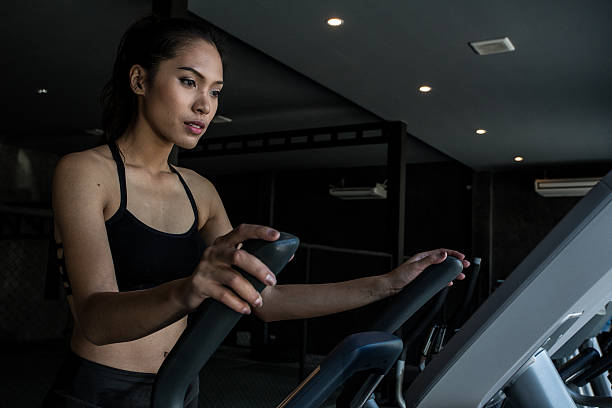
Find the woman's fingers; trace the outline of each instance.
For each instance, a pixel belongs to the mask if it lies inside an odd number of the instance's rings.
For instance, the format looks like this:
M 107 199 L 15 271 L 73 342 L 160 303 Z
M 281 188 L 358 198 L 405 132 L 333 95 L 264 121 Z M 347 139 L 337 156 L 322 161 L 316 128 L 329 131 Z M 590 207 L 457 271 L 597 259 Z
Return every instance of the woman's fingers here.
M 263 303 L 261 296 L 254 288 L 249 281 L 244 278 L 240 273 L 230 268 L 227 269 L 219 279 L 223 286 L 232 289 L 233 293 L 234 293 L 255 307 L 261 307 Z
M 212 284 L 209 289 L 209 296 L 214 299 L 224 304 L 231 309 L 238 313 L 247 314 L 251 314 L 251 309 L 248 303 L 247 303 L 226 287 L 221 285 Z
M 256 257 L 243 250 L 230 247 L 223 248 L 220 248 L 215 251 L 215 259 L 218 263 L 230 266 L 235 266 L 250 274 L 263 283 L 268 286 L 272 286 L 276 284 L 276 279 L 274 275 L 267 266 Z
M 238 296 L 255 307 L 262 307 L 262 299 L 259 293 L 247 279 L 240 273 L 231 267 L 234 266 L 251 275 L 266 285 L 271 286 L 276 284 L 276 279 L 274 275 L 266 265 L 254 256 L 243 250 L 225 246 L 214 246 L 208 248 L 205 252 L 206 263 L 205 270 L 211 281 L 231 289 L 233 294 Z
M 423 252 L 415 254 L 408 259 L 407 258 L 406 262 L 410 263 L 418 261 L 426 257 L 431 253 L 435 251 L 429 251 L 427 252 Z
M 243 313 L 250 313 L 249 304 L 254 307 L 261 307 L 263 303 L 262 297 L 249 281 L 237 269 L 241 269 L 266 285 L 271 286 L 276 284 L 276 279 L 274 275 L 266 265 L 256 257 L 241 249 L 243 242 L 252 239 L 261 239 L 269 241 L 274 241 L 279 238 L 280 233 L 272 228 L 257 225 L 243 224 L 229 233 L 216 239 L 214 243 L 205 250 L 201 261 L 195 274 L 203 279 L 198 282 L 206 282 L 205 286 L 200 286 L 199 293 L 212 297 L 238 312 Z
M 428 255 L 415 263 L 418 265 L 419 269 L 423 270 L 429 266 L 433 264 L 437 264 L 443 262 L 449 255 L 457 258 L 461 260 L 465 268 L 469 266 L 469 262 L 459 257 L 460 255 L 464 258 L 463 254 L 456 251 L 444 249 L 439 249 L 441 250 L 430 251 Z M 454 280 L 461 280 L 465 279 L 465 274 L 460 272 Z M 454 282 L 450 281 L 448 286 L 452 286 Z
M 434 254 L 438 253 L 442 251 L 446 252 L 448 256 L 452 256 L 458 259 L 462 262 L 464 268 L 468 268 L 470 266 L 470 262 L 465 259 L 465 255 L 462 253 L 457 251 L 444 248 L 424 252 L 413 255 L 407 262 L 416 262 Z
M 447 254 L 445 250 L 438 250 L 434 251 L 430 251 L 427 256 L 424 257 L 415 262 L 414 262 L 418 267 L 421 271 L 433 264 L 437 264 L 443 262 L 447 258 Z
M 272 228 L 258 225 L 248 224 L 241 224 L 229 233 L 216 239 L 215 244 L 231 247 L 235 247 L 239 244 L 250 239 L 261 239 L 269 241 L 274 241 L 279 238 L 280 234 L 278 231 Z
M 463 267 L 466 268 L 470 266 L 470 262 L 469 261 L 465 259 L 465 255 L 463 253 L 453 250 L 445 249 L 441 249 L 447 252 L 449 256 L 452 256 L 462 261 Z
M 454 250 L 443 248 L 439 249 L 448 253 L 447 254 L 461 260 L 465 259 L 465 255 L 462 253 Z
M 461 280 L 465 279 L 465 275 L 462 273 L 461 273 L 454 279 L 457 280 Z M 452 281 L 448 283 L 447 286 L 451 286 L 453 285 L 453 281 Z

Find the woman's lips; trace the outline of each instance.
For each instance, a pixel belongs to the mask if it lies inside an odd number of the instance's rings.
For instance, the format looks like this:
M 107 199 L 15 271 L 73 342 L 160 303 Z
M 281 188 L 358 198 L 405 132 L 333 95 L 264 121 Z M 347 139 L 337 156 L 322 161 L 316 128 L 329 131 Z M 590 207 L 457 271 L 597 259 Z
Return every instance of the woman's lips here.
M 192 133 L 192 134 L 196 134 L 199 135 L 203 133 L 204 129 L 204 125 L 199 123 L 190 122 L 186 122 L 185 125 Z

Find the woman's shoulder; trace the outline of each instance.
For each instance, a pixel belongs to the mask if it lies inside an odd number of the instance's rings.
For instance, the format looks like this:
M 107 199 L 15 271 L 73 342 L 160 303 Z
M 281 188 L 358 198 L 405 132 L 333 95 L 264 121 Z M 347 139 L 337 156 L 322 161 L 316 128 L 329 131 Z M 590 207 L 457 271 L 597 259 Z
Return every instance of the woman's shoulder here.
M 103 145 L 80 151 L 69 153 L 61 157 L 57 165 L 59 167 L 68 167 L 85 171 L 92 169 L 94 170 L 103 167 L 107 167 L 112 163 L 113 159 L 108 146 Z
M 194 170 L 187 168 L 175 166 L 174 167 L 181 175 L 190 188 L 190 189 L 195 190 L 194 193 L 206 194 L 215 193 L 216 195 L 216 190 L 212 182 Z
M 71 184 L 78 183 L 85 180 L 96 180 L 101 181 L 106 180 L 112 175 L 113 171 L 114 162 L 108 146 L 98 146 L 86 150 L 69 153 L 60 158 L 55 168 L 54 179 L 55 183 L 64 181 Z
M 211 216 L 219 207 L 220 199 L 219 195 L 212 182 L 192 169 L 174 166 L 174 167 L 181 175 L 190 189 L 198 207 L 198 213 L 200 217 L 200 221 L 198 225 L 199 230 L 207 223 Z

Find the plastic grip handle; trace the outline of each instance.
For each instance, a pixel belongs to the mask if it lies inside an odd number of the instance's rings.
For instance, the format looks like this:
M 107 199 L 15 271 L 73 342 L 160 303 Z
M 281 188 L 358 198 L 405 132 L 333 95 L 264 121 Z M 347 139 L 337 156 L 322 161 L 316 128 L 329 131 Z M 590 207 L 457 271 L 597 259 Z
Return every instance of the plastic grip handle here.
M 382 377 L 387 373 L 402 351 L 403 343 L 400 339 L 390 334 L 382 332 L 366 332 L 350 335 L 338 344 L 305 381 L 296 388 L 277 408 L 318 408 L 333 392 L 340 385 L 348 378 L 357 372 L 366 372 L 377 379 L 375 386 Z
M 463 269 L 463 264 L 459 259 L 449 256 L 442 263 L 429 266 L 409 284 L 404 287 L 400 292 L 391 299 L 389 303 L 380 315 L 381 317 L 372 325 L 371 330 L 393 333 L 397 330 L 419 309 L 438 292 L 459 275 Z
M 299 246 L 299 239 L 291 234 L 281 232 L 277 241 L 251 240 L 244 242 L 242 249 L 255 256 L 259 259 L 276 275 L 284 268 Z M 252 275 L 247 273 L 238 267 L 234 266 L 233 268 L 240 272 L 253 286 L 260 293 L 266 285 L 257 279 Z
M 151 406 L 155 408 L 183 408 L 185 394 L 188 386 L 241 317 L 243 315 L 236 312 L 221 303 L 209 298 L 205 300 L 194 314 L 189 324 L 163 363 L 155 379 L 152 393 Z M 276 275 L 282 270 L 299 246 L 299 239 L 293 235 L 282 233 L 277 241 L 250 240 L 245 242 L 242 249 L 257 257 Z M 261 291 L 265 285 L 243 271 L 239 271 L 252 283 L 256 290 Z
M 429 266 L 412 282 L 404 287 L 398 294 L 394 296 L 380 314 L 380 318 L 372 324 L 370 330 L 392 333 L 397 330 L 418 310 L 431 298 L 463 271 L 463 263 L 456 258 L 449 256 L 442 263 Z M 351 408 L 355 396 L 361 394 L 367 385 L 368 376 L 361 373 L 358 373 L 348 380 L 336 402 L 336 408 Z

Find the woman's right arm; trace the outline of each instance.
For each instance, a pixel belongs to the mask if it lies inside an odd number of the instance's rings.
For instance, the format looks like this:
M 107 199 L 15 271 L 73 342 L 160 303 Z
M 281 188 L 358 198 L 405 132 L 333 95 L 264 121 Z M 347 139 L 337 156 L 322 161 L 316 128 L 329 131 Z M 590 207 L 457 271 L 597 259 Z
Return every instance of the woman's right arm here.
M 191 277 L 175 280 L 150 289 L 119 293 L 104 221 L 104 210 L 107 186 L 100 163 L 91 157 L 91 152 L 70 154 L 61 159 L 55 171 L 53 183 L 53 206 L 56 225 L 63 244 L 66 267 L 71 283 L 75 316 L 86 338 L 95 345 L 102 345 L 139 339 L 159 330 L 176 321 L 194 309 L 209 295 L 239 312 L 245 312 L 240 304 L 236 305 L 234 292 L 254 305 L 259 296 L 246 280 L 236 275 L 230 265 L 236 265 L 251 273 L 264 282 L 269 270 L 255 259 L 234 248 L 237 243 L 250 238 L 270 239 L 266 234 L 269 230 L 263 227 L 243 228 L 239 231 L 235 230 L 220 239 L 207 249 L 198 267 Z

